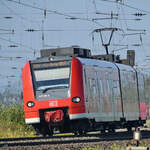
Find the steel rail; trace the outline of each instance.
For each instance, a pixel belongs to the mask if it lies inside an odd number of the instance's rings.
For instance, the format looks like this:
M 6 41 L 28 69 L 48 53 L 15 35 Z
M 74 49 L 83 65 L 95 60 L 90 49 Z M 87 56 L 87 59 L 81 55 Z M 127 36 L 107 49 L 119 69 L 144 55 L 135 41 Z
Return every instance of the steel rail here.
M 126 140 L 128 141 L 132 139 L 133 139 L 133 132 L 116 132 L 114 133 L 107 133 L 103 134 L 95 133 L 79 136 L 69 135 L 60 136 L 46 137 L 40 137 L 22 138 L 16 138 L 0 139 L 0 148 L 20 146 L 30 146 L 47 145 L 64 144 L 71 144 L 92 143 L 96 143 L 104 141 L 108 142 L 113 141 L 122 141 Z M 142 139 L 150 139 L 150 131 L 141 131 L 142 137 Z

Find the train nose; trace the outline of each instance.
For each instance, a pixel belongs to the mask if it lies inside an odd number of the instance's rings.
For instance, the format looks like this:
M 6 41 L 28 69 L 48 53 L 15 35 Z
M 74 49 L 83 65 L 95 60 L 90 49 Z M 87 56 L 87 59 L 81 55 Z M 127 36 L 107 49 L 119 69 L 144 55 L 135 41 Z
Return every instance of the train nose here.
M 44 113 L 44 117 L 46 122 L 49 123 L 59 123 L 63 121 L 63 118 L 64 114 L 62 110 L 56 110 L 54 111 L 48 111 Z

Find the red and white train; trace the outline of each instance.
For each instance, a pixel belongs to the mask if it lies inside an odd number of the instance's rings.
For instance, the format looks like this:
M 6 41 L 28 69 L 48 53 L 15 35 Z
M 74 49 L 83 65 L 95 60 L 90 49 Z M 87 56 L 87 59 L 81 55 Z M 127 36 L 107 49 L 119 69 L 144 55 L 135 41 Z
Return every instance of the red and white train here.
M 25 121 L 27 124 L 31 124 L 37 132 L 45 136 L 50 135 L 57 132 L 62 133 L 69 132 L 73 132 L 76 134 L 83 134 L 89 131 L 99 130 L 103 132 L 107 131 L 113 131 L 118 128 L 126 128 L 130 131 L 132 127 L 142 126 L 145 122 L 147 118 L 147 112 L 148 104 L 145 98 L 144 75 L 135 69 L 129 66 L 110 62 L 87 58 L 63 56 L 52 56 L 48 57 L 43 57 L 26 63 L 22 71 L 23 94 Z

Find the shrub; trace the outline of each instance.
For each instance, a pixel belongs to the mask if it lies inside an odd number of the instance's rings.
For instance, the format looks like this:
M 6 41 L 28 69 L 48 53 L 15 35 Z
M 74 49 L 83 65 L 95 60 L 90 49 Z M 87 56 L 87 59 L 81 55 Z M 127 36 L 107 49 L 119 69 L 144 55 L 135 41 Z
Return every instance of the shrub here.
M 0 105 L 0 132 L 1 130 L 0 134 L 0 138 L 16 137 L 33 136 L 33 130 L 31 126 L 25 124 L 24 118 L 24 114 L 23 107 L 21 104 L 14 104 L 6 106 L 5 106 L 1 104 Z

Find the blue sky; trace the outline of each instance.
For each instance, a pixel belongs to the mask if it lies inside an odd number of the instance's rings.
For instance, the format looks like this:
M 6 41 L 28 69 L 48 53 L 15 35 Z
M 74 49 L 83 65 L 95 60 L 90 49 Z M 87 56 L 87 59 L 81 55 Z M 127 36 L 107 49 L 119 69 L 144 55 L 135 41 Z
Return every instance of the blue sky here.
M 0 18 L 1 22 L 0 27 L 0 81 L 0 89 L 4 89 L 8 84 L 15 85 L 19 85 L 21 78 L 21 69 L 27 60 L 34 59 L 39 56 L 39 52 L 41 48 L 64 47 L 74 45 L 78 45 L 81 47 L 92 49 L 92 54 L 103 54 L 105 51 L 101 44 L 99 36 L 96 32 L 94 35 L 94 43 L 92 40 L 92 31 L 95 29 L 107 27 L 115 27 L 123 29 L 115 33 L 112 40 L 109 52 L 112 53 L 113 50 L 119 55 L 123 58 L 125 57 L 127 48 L 136 50 L 136 64 L 142 67 L 146 64 L 149 68 L 150 44 L 150 6 L 150 0 L 120 0 L 118 4 L 115 0 L 67 0 L 4 0 L 0 0 Z M 110 18 L 111 13 L 115 13 L 119 14 L 118 19 L 102 19 L 105 18 Z M 141 13 L 146 14 L 145 16 L 137 17 L 132 14 Z M 34 32 L 27 32 L 28 29 L 38 30 Z M 103 36 L 106 41 L 109 33 Z M 141 31 L 128 31 L 127 29 L 133 29 Z M 101 19 L 94 22 L 91 19 L 97 19 L 97 18 Z M 115 50 L 126 47 L 126 49 L 115 51 Z M 136 35 L 124 36 L 127 34 L 134 34 Z M 118 44 L 125 46 L 114 46 Z M 44 15 L 44 10 L 46 10 L 46 15 Z M 42 35 L 44 35 L 44 40 L 42 40 Z M 139 44 L 142 46 L 132 46 Z M 141 21 L 137 21 L 137 19 L 142 19 Z M 99 11 L 99 15 L 95 13 Z M 102 13 L 107 13 L 108 15 L 104 14 Z M 11 47 L 15 45 L 16 47 Z M 142 31 L 146 30 L 146 32 Z

